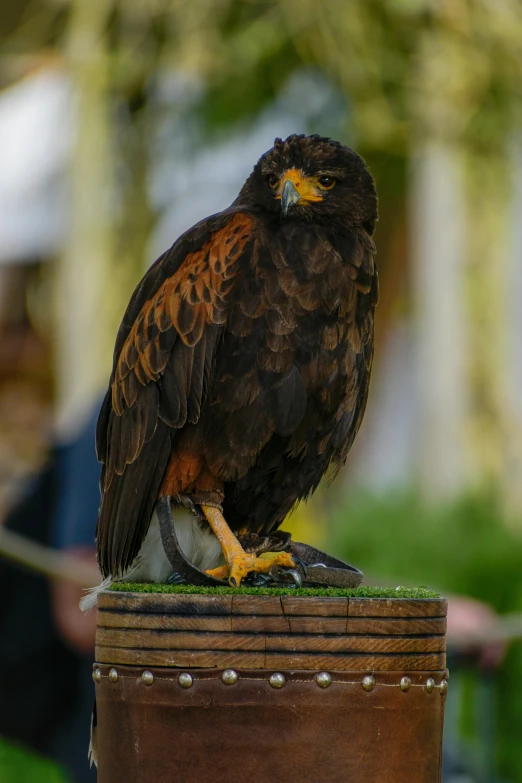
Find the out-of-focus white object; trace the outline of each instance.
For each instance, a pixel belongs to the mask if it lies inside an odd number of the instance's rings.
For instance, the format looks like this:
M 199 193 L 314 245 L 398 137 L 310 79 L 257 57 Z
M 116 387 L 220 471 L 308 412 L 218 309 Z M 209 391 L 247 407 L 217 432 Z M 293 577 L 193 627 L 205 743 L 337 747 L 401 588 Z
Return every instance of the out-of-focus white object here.
M 73 139 L 73 111 L 71 90 L 66 74 L 57 68 L 51 68 L 31 75 L 0 93 L 0 264 L 31 261 L 53 255 L 61 246 L 65 234 L 66 190 L 65 171 Z
M 417 406 L 415 427 L 417 436 L 417 472 L 421 490 L 426 500 L 438 502 L 459 495 L 469 482 L 465 449 L 466 424 L 469 418 L 470 379 L 467 363 L 467 336 L 468 328 L 465 307 L 465 272 L 466 250 L 464 231 L 465 195 L 463 180 L 464 159 L 460 149 L 438 139 L 424 143 L 417 148 L 411 162 L 409 226 L 411 243 L 416 361 Z

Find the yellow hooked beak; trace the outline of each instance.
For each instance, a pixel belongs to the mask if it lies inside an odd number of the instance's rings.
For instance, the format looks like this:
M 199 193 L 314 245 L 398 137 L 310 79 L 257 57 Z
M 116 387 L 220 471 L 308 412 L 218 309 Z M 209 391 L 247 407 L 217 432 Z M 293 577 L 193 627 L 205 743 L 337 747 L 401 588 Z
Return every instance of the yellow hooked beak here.
M 295 204 L 305 204 L 311 202 L 319 202 L 324 199 L 320 194 L 317 187 L 316 178 L 306 177 L 297 168 L 286 171 L 281 180 L 279 188 L 279 192 L 276 198 L 281 200 L 282 212 L 285 217 L 290 207 Z

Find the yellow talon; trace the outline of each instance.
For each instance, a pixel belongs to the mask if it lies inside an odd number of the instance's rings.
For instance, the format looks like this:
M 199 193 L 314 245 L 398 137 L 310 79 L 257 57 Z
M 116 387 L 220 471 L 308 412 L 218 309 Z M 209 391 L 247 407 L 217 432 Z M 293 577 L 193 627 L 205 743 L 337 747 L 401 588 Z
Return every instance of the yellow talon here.
M 267 573 L 274 566 L 279 566 L 291 568 L 295 568 L 296 564 L 292 557 L 289 553 L 281 553 L 270 558 L 259 558 L 255 555 L 244 551 L 236 537 L 231 531 L 222 514 L 217 508 L 205 505 L 200 506 L 212 529 L 220 543 L 227 565 L 206 571 L 211 576 L 222 579 L 228 579 L 229 584 L 234 587 L 239 587 L 243 579 L 250 573 Z
M 233 556 L 226 566 L 222 566 L 214 569 L 208 570 L 206 573 L 216 578 L 227 579 L 231 586 L 238 587 L 243 579 L 250 573 L 254 572 L 259 573 L 267 573 L 274 566 L 278 566 L 291 568 L 295 568 L 296 564 L 289 553 L 281 553 L 269 558 L 259 558 L 252 554 L 247 553 L 243 551 L 243 553 Z

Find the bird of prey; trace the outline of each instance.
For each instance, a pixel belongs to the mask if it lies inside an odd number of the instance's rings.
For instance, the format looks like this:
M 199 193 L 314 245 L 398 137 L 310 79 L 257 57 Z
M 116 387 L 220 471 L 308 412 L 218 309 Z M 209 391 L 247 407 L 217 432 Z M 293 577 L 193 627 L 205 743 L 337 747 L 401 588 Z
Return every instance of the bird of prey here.
M 155 508 L 159 498 L 170 496 L 181 549 L 194 564 L 236 587 L 251 572 L 265 572 L 275 564 L 293 567 L 292 555 L 284 552 L 269 560 L 244 551 L 236 536 L 248 533 L 264 535 L 276 530 L 295 503 L 311 495 L 330 466 L 335 472 L 344 462 L 364 415 L 373 355 L 374 311 L 379 296 L 373 235 L 377 217 L 377 198 L 373 179 L 359 154 L 335 141 L 315 135 L 293 135 L 276 143 L 260 158 L 231 207 L 191 227 L 151 267 L 134 292 L 117 335 L 110 385 L 100 412 L 97 429 L 97 455 L 102 464 L 101 499 L 96 536 L 99 565 L 107 583 L 124 577 L 136 581 L 165 581 L 172 569 L 162 548 Z M 189 505 L 198 515 L 186 512 Z

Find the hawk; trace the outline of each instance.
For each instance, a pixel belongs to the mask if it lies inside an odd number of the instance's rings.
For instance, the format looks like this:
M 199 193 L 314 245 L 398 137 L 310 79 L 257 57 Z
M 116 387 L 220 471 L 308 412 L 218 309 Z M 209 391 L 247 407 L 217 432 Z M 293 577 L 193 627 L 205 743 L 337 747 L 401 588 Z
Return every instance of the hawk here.
M 330 467 L 335 473 L 346 459 L 365 412 L 373 353 L 375 307 L 379 296 L 373 235 L 377 217 L 377 198 L 373 179 L 360 155 L 338 142 L 316 135 L 293 135 L 276 143 L 260 158 L 231 207 L 191 227 L 150 268 L 134 292 L 117 335 L 110 384 L 99 415 L 96 440 L 98 458 L 102 462 L 101 499 L 96 535 L 98 560 L 106 584 L 112 580 L 165 581 L 172 569 L 162 548 L 155 508 L 160 498 L 170 496 L 180 546 L 192 563 L 236 587 L 251 572 L 265 572 L 274 565 L 293 567 L 292 555 L 283 552 L 268 560 L 244 551 L 237 537 L 249 533 L 266 535 L 276 530 L 296 502 L 308 498 Z

